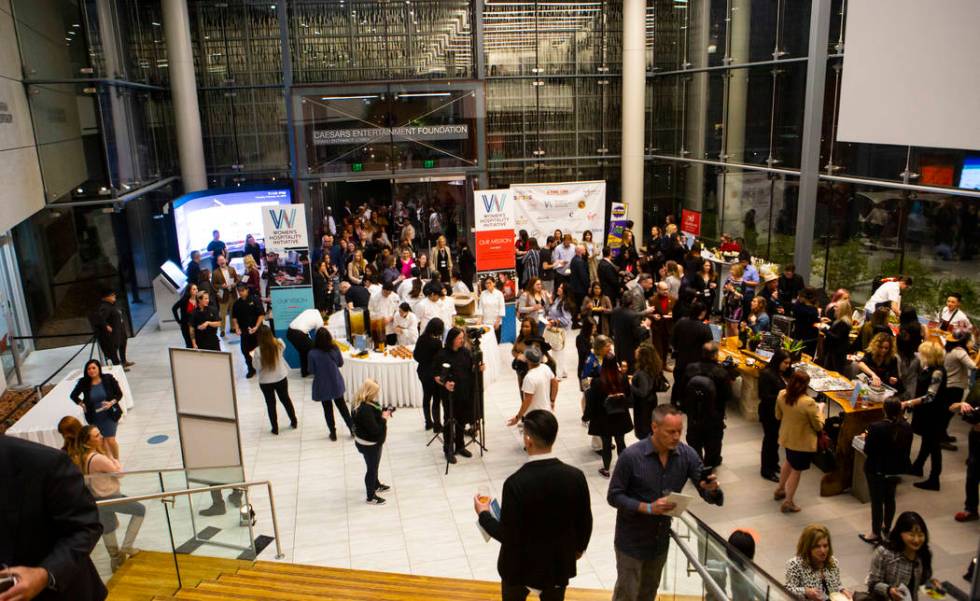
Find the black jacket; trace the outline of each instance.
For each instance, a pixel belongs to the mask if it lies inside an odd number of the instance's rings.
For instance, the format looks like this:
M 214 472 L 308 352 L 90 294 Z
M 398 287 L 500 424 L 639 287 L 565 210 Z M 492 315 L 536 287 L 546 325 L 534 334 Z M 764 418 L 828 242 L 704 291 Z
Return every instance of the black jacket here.
M 734 379 L 724 367 L 713 361 L 701 361 L 687 366 L 683 376 L 684 387 L 696 375 L 708 376 L 714 384 L 716 396 L 709 404 L 698 408 L 696 420 L 702 423 L 723 423 L 725 418 L 727 404 L 734 399 L 732 384 Z
M 88 376 L 83 375 L 77 382 L 69 396 L 73 402 L 77 403 L 82 402 L 85 406 L 85 413 L 86 419 L 90 424 L 94 420 L 89 416 L 94 416 L 97 408 L 92 405 L 89 393 L 91 389 L 91 382 Z M 108 373 L 103 373 L 101 377 L 103 386 L 106 393 L 106 401 L 120 400 L 123 397 L 121 388 L 114 376 Z
M 703 345 L 713 339 L 713 335 L 709 326 L 700 321 L 685 317 L 681 319 L 675 324 L 671 339 L 671 345 L 675 351 L 677 364 L 682 367 L 700 360 Z M 675 369 L 675 375 L 679 370 Z
M 355 409 L 353 417 L 354 433 L 357 438 L 369 442 L 378 444 L 382 444 L 386 441 L 387 424 L 386 420 L 382 417 L 382 411 L 380 406 L 371 402 L 363 402 Z
M 618 300 L 620 296 L 620 280 L 618 268 L 614 264 L 604 259 L 598 262 L 597 271 L 597 275 L 602 291 L 603 295 L 608 296 L 614 305 L 618 304 Z
M 112 341 L 118 343 L 127 337 L 122 313 L 116 304 L 102 300 L 96 309 L 90 316 L 90 322 L 93 328 L 94 333 L 100 341 Z M 111 326 L 111 333 L 107 327 L 106 326 Z
M 589 489 L 584 474 L 578 469 L 553 458 L 527 462 L 504 482 L 502 495 L 500 521 L 496 520 L 489 512 L 480 513 L 479 522 L 486 532 L 502 544 L 498 560 L 498 571 L 503 582 L 542 589 L 567 585 L 569 579 L 575 576 L 577 556 L 586 550 L 592 531 L 592 518 Z
M 571 275 L 570 284 L 570 292 L 578 298 L 584 297 L 587 293 L 590 282 L 590 278 L 588 264 L 586 260 L 583 256 L 577 254 L 572 259 L 570 263 L 570 271 Z
M 360 285 L 352 284 L 345 295 L 345 302 L 351 302 L 355 308 L 360 308 L 367 309 L 370 301 L 370 293 L 366 287 Z
M 895 421 L 885 419 L 871 424 L 868 428 L 864 451 L 866 456 L 865 473 L 873 475 L 897 475 L 908 472 L 910 467 L 910 454 L 913 437 L 913 433 L 911 425 L 903 419 Z
M 172 307 L 172 311 L 175 320 L 182 329 L 186 329 L 186 326 L 190 323 L 191 313 L 187 312 L 187 306 L 190 300 L 189 294 L 183 294 Z
M 103 532 L 94 498 L 84 484 L 82 475 L 63 452 L 38 444 L 0 434 L 0 556 L 0 564 L 11 566 L 45 567 L 54 579 L 56 590 L 44 590 L 35 599 L 39 601 L 100 601 L 106 598 L 107 592 L 89 556 Z
M 436 372 L 436 365 L 435 358 L 443 348 L 439 339 L 426 335 L 421 335 L 417 341 L 413 353 L 413 358 L 418 364 L 417 372 L 423 383 L 429 383 L 433 378 Z
M 625 361 L 632 366 L 635 360 L 635 350 L 643 342 L 649 339 L 649 331 L 641 326 L 641 315 L 628 307 L 618 306 L 610 313 L 610 332 L 615 343 L 617 357 Z

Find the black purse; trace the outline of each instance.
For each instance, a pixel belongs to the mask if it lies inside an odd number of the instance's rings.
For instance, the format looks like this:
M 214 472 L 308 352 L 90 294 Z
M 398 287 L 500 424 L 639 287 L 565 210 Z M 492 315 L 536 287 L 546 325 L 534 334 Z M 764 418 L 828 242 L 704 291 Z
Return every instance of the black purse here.
M 626 413 L 632 405 L 629 398 L 625 395 L 620 393 L 620 394 L 609 395 L 604 399 L 603 404 L 606 413 L 611 415 L 614 414 Z

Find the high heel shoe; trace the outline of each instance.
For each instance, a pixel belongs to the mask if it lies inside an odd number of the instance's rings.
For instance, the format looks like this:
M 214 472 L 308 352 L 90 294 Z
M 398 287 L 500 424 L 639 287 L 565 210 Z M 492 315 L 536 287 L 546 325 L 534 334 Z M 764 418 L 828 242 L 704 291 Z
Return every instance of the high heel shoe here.
M 782 513 L 793 513 L 800 512 L 801 508 L 797 506 L 793 503 L 786 502 L 784 501 L 779 508 Z

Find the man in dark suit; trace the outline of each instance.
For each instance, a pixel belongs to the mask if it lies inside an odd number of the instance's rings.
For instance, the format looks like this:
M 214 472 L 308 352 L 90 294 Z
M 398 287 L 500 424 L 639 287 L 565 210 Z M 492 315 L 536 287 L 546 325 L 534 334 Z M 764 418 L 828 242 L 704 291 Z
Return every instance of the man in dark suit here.
M 612 262 L 611 249 L 608 245 L 603 247 L 602 251 L 603 259 L 598 263 L 597 270 L 597 275 L 602 291 L 603 295 L 609 297 L 614 306 L 618 305 L 618 301 L 620 297 L 620 280 L 618 267 Z
M 643 315 L 633 310 L 630 305 L 630 299 L 627 295 L 620 299 L 620 304 L 610 314 L 610 333 L 615 343 L 615 353 L 618 360 L 626 362 L 631 374 L 635 364 L 635 351 L 642 343 L 650 340 L 650 332 L 648 324 Z
M 0 574 L 0 579 L 13 575 L 18 581 L 12 588 L 0 594 L 0 599 L 100 601 L 106 598 L 107 592 L 89 556 L 103 532 L 94 498 L 84 484 L 82 475 L 64 453 L 45 446 L 4 435 L 0 435 L 0 531 L 0 565 L 11 566 Z
M 550 454 L 559 428 L 555 416 L 546 410 L 533 410 L 524 415 L 523 442 L 529 456 L 528 461 L 504 482 L 499 520 L 492 515 L 489 499 L 475 497 L 474 504 L 482 528 L 501 544 L 498 563 L 503 601 L 524 601 L 532 588 L 540 591 L 541 601 L 563 601 L 568 580 L 576 575 L 576 561 L 586 550 L 592 532 L 592 519 L 589 490 L 584 474 L 579 469 L 565 464 Z
M 576 246 L 576 255 L 571 259 L 570 270 L 569 290 L 576 309 L 573 313 L 576 327 L 577 326 L 579 313 L 578 309 L 582 307 L 582 303 L 588 292 L 590 282 L 590 278 L 587 255 L 587 248 L 583 245 Z
M 123 314 L 116 303 L 118 294 L 113 290 L 107 287 L 101 294 L 101 299 L 99 305 L 90 317 L 90 322 L 104 357 L 115 365 L 122 365 L 125 371 L 129 371 L 129 369 L 134 363 L 127 360 L 126 355 L 128 336 Z
M 703 345 L 713 340 L 713 336 L 710 328 L 704 321 L 707 316 L 707 307 L 699 301 L 695 301 L 690 307 L 688 315 L 680 319 L 675 325 L 671 337 L 671 345 L 676 354 L 676 359 L 674 369 L 675 378 L 682 378 L 689 364 L 697 362 L 701 359 Z M 671 402 L 676 408 L 681 401 L 683 389 L 676 381 L 671 390 Z
M 726 405 L 734 399 L 732 383 L 739 373 L 730 372 L 718 362 L 719 345 L 712 340 L 702 345 L 700 361 L 688 365 L 683 374 L 675 373 L 677 384 L 684 394 L 683 408 L 688 418 L 687 442 L 701 458 L 706 468 L 713 469 L 722 463 L 722 445 L 725 426 Z

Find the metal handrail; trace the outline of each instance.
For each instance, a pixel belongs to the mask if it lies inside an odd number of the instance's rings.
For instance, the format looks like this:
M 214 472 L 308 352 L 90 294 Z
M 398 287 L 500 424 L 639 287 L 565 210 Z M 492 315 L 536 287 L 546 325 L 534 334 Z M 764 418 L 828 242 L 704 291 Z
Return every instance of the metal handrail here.
M 697 557 L 693 552 L 682 540 L 675 530 L 671 529 L 670 534 L 689 562 L 700 575 L 705 586 L 709 589 L 716 600 L 732 601 L 731 599 L 711 576 L 700 562 Z
M 272 516 L 272 522 L 277 553 L 274 559 L 283 559 L 285 556 L 282 549 L 275 504 L 274 495 L 270 481 L 265 480 L 261 481 L 254 481 L 222 484 L 183 490 L 122 497 L 97 501 L 97 506 L 104 507 L 142 501 L 157 500 L 173 502 L 175 497 L 228 489 L 246 489 L 256 486 L 265 486 L 269 495 L 270 509 Z

